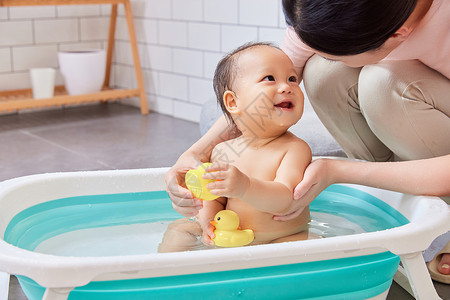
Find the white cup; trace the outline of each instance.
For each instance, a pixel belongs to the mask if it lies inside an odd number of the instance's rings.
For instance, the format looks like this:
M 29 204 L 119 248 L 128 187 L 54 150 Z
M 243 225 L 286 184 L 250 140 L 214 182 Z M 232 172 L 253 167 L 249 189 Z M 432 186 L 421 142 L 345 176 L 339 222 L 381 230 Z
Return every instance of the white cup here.
M 30 73 L 32 85 L 33 99 L 39 99 L 50 98 L 54 96 L 55 75 L 56 71 L 52 68 L 30 68 Z

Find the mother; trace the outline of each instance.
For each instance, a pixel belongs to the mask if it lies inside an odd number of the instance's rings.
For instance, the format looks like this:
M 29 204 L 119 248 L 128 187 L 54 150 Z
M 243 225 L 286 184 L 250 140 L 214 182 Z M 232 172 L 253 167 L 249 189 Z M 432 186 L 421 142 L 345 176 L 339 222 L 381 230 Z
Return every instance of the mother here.
M 299 208 L 290 215 L 274 217 L 280 220 L 286 220 L 299 213 L 304 206 L 308 204 L 329 184 L 336 182 L 360 183 L 408 193 L 449 196 L 450 154 L 450 0 L 282 0 L 288 26 L 281 48 L 289 55 L 305 85 L 306 92 L 318 116 L 349 157 L 380 163 L 332 162 L 325 160 L 316 160 L 307 168 L 304 179 L 295 190 Z M 184 153 L 166 175 L 169 194 L 176 210 L 186 216 L 195 216 L 202 205 L 200 200 L 193 198 L 191 193 L 182 186 L 185 171 L 209 160 L 212 148 L 220 142 L 240 135 L 229 128 L 222 116 L 205 135 Z M 450 254 L 441 255 L 438 271 L 444 275 L 442 280 L 449 280 Z M 394 160 L 406 161 L 399 163 L 381 163 Z

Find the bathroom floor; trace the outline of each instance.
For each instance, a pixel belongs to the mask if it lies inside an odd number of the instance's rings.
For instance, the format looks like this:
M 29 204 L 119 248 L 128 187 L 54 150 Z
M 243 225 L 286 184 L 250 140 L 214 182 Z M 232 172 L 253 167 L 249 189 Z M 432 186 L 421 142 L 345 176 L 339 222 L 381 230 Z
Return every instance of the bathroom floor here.
M 154 113 L 142 117 L 138 108 L 114 103 L 69 108 L 0 116 L 0 181 L 27 175 L 50 172 L 145 168 L 154 167 L 164 167 L 173 165 L 181 153 L 200 137 L 198 124 Z M 387 298 L 391 300 L 409 300 L 415 299 L 394 282 Z M 26 299 L 16 279 L 12 276 L 8 300 L 19 300 Z M 450 285 L 436 283 L 436 287 L 442 299 L 450 299 Z

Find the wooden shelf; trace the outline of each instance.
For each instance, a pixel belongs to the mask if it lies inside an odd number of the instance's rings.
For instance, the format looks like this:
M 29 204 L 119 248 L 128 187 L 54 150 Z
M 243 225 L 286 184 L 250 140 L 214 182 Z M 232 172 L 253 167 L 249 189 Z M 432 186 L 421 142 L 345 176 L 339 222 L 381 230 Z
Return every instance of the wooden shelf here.
M 0 0 L 0 6 L 29 6 L 60 5 L 81 5 L 102 4 L 124 4 L 128 0 Z
M 8 112 L 17 110 L 18 108 L 22 109 L 41 108 L 57 106 L 63 106 L 73 104 L 77 104 L 101 101 L 104 102 L 119 99 L 135 97 L 139 97 L 140 93 L 139 89 L 105 89 L 97 93 L 78 95 L 68 95 L 63 86 L 57 86 L 55 89 L 55 96 L 51 98 L 41 99 L 33 99 L 31 89 L 16 90 L 0 92 L 0 111 Z
M 135 97 L 140 97 L 140 106 L 142 114 L 148 114 L 148 108 L 143 77 L 138 50 L 131 5 L 129 0 L 0 0 L 0 7 L 14 6 L 75 5 L 111 4 L 111 11 L 106 60 L 105 79 L 102 91 L 96 93 L 80 95 L 67 95 L 64 86 L 59 86 L 55 87 L 55 96 L 47 99 L 33 99 L 31 89 L 0 91 L 0 112 L 4 112 L 17 111 L 22 109 L 41 108 L 45 107 L 58 106 L 99 101 L 105 102 L 111 100 Z M 118 4 L 123 4 L 126 18 L 137 84 L 138 88 L 134 89 L 115 89 L 109 88 L 114 40 L 116 25 Z

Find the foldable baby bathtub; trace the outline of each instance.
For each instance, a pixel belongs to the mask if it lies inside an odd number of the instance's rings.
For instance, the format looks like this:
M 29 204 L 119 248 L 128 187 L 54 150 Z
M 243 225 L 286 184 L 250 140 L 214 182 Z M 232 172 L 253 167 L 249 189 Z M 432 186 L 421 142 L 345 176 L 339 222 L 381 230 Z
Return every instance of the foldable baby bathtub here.
M 237 297 L 256 299 L 385 299 L 400 260 L 405 269 L 416 298 L 425 300 L 439 299 L 427 271 L 421 252 L 428 247 L 434 238 L 450 229 L 449 207 L 438 198 L 413 196 L 360 186 L 334 185 L 322 193 L 311 205 L 311 210 L 337 215 L 349 219 L 358 215 L 359 225 L 371 232 L 313 240 L 223 249 L 211 249 L 173 253 L 145 253 L 133 252 L 121 254 L 89 255 L 59 255 L 37 252 L 38 247 L 55 237 L 88 229 L 124 228 L 173 220 L 181 217 L 173 209 L 165 191 L 164 175 L 167 168 L 133 170 L 59 173 L 29 176 L 10 180 L 0 183 L 0 272 L 17 275 L 24 291 L 30 299 L 174 299 L 181 297 L 185 299 L 213 298 L 224 299 Z M 108 239 L 115 238 L 113 233 Z

